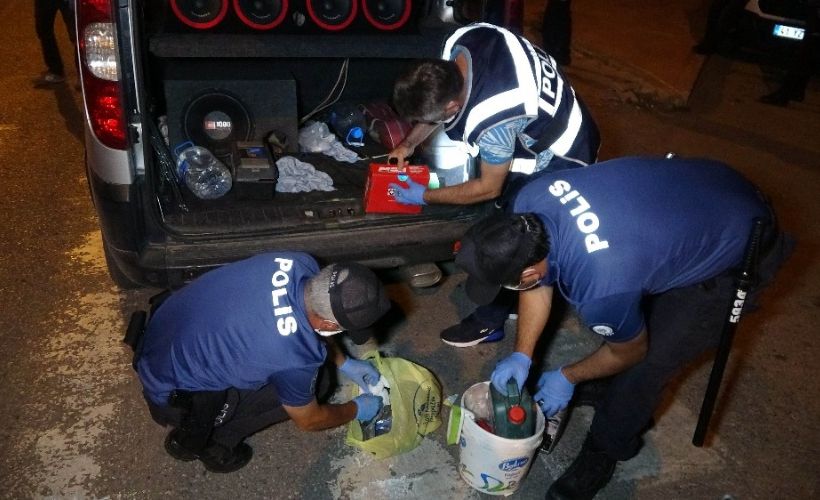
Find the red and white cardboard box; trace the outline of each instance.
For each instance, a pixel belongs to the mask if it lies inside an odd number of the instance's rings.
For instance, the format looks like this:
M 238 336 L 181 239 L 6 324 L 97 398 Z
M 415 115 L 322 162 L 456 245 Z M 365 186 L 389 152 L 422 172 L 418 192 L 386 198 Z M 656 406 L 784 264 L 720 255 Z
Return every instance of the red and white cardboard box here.
M 428 167 L 421 165 L 413 165 L 402 167 L 395 165 L 371 163 L 369 169 L 364 196 L 365 213 L 401 213 L 412 214 L 421 213 L 422 205 L 409 205 L 400 203 L 395 200 L 393 190 L 389 184 L 396 184 L 406 187 L 408 178 L 427 187 L 430 176 Z

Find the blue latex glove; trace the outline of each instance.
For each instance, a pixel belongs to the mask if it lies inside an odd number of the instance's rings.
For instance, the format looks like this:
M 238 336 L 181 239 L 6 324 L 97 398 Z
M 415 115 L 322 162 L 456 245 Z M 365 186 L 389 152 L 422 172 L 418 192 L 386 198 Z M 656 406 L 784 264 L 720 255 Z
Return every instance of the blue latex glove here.
M 370 422 L 379 412 L 383 405 L 382 398 L 374 395 L 365 393 L 360 395 L 353 399 L 353 401 L 357 406 L 356 419 L 362 422 Z
M 518 385 L 519 393 L 526 381 L 531 364 L 531 359 L 523 353 L 515 352 L 514 353 L 497 363 L 496 367 L 491 376 L 491 381 L 494 387 L 502 394 L 507 394 L 507 383 L 510 378 L 514 378 Z
M 340 367 L 340 371 L 360 386 L 362 390 L 367 391 L 369 385 L 376 385 L 380 378 L 380 374 L 376 368 L 369 362 L 348 357 Z
M 539 379 L 537 386 L 537 391 L 533 398 L 541 408 L 546 417 L 551 417 L 560 410 L 566 408 L 574 392 L 575 385 L 570 382 L 563 374 L 560 368 L 556 370 L 544 372 Z
M 391 183 L 389 187 L 393 192 L 394 198 L 400 203 L 410 205 L 427 205 L 423 198 L 426 187 L 421 184 L 415 182 L 407 176 L 406 181 L 408 185 L 407 188 L 395 183 Z

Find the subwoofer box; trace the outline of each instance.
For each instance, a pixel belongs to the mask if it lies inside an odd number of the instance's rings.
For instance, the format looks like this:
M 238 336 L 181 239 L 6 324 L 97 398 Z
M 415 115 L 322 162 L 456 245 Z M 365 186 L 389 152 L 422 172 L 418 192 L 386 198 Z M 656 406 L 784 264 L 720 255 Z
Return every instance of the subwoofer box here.
M 206 63 L 194 60 L 168 64 L 164 84 L 170 146 L 172 150 L 180 143 L 188 141 L 211 150 L 215 155 L 224 157 L 232 153 L 234 143 L 253 140 L 262 142 L 273 129 L 282 132 L 287 138 L 287 152 L 298 151 L 296 88 L 295 80 L 289 75 L 278 73 L 258 61 Z

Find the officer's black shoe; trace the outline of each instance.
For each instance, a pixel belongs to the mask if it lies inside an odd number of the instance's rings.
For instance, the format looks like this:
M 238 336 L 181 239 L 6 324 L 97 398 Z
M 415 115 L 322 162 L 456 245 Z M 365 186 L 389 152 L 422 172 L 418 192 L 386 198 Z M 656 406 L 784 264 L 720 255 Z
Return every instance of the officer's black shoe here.
M 610 480 L 613 475 L 617 461 L 611 458 L 604 452 L 593 448 L 590 436 L 588 436 L 578 456 L 561 477 L 552 484 L 546 495 L 546 500 L 591 500 Z
M 192 461 L 200 457 L 197 453 L 186 448 L 179 442 L 179 431 L 174 428 L 167 436 L 164 443 L 164 447 L 167 453 L 177 460 L 186 461 Z
M 247 444 L 242 442 L 232 449 L 227 448 L 217 444 L 212 445 L 205 449 L 199 458 L 202 462 L 207 470 L 217 473 L 229 473 L 240 469 L 249 463 L 253 456 L 253 449 Z
M 180 442 L 178 429 L 173 429 L 166 438 L 164 445 L 166 452 L 175 459 L 188 462 L 199 459 L 208 471 L 219 473 L 226 473 L 235 471 L 247 465 L 253 456 L 253 451 L 251 447 L 243 442 L 232 449 L 227 448 L 218 444 L 212 444 L 203 450 L 195 451 L 184 447 Z
M 440 339 L 445 343 L 457 347 L 468 347 L 483 343 L 496 342 L 504 339 L 504 327 L 484 324 L 477 320 L 473 315 L 469 315 L 459 323 L 444 330 L 440 333 Z

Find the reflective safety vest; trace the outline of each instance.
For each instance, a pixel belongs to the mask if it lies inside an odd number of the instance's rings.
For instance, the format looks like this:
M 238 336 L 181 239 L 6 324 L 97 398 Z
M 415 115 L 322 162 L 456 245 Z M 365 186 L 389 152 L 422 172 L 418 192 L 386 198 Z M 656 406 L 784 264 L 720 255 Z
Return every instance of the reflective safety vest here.
M 505 29 L 487 23 L 476 23 L 459 29 L 445 41 L 442 58 L 454 59 L 456 49 L 461 49 L 468 61 L 471 75 L 471 84 L 465 105 L 455 119 L 445 126 L 445 131 L 452 140 L 461 141 L 475 149 L 479 138 L 487 129 L 513 119 L 526 118 L 531 119 L 523 132 L 537 143 L 527 147 L 520 135 L 516 141 L 512 171 L 529 174 L 534 172 L 537 154 L 549 149 L 553 154 L 584 165 L 595 161 L 600 140 L 596 124 L 558 68 L 553 58 L 525 39 Z

